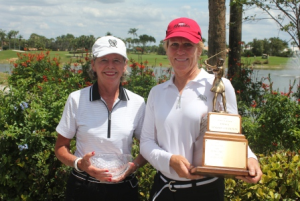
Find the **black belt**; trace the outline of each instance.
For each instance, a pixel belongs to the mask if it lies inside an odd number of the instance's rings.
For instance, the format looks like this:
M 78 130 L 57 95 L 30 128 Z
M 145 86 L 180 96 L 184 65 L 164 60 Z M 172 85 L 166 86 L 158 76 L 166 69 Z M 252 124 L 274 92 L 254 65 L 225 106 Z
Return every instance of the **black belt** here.
M 95 178 L 89 175 L 88 173 L 84 172 L 78 172 L 77 170 L 73 169 L 71 173 L 72 174 L 77 178 L 81 180 L 82 180 L 95 183 L 112 184 L 120 184 L 126 182 L 131 182 L 131 180 L 135 178 L 135 174 L 132 174 L 126 177 L 124 180 L 117 183 L 107 182 L 102 182 Z
M 175 192 L 176 192 L 176 189 L 185 188 L 189 188 L 197 186 L 199 186 L 211 183 L 217 180 L 219 178 L 217 177 L 208 177 L 201 179 L 197 180 L 183 181 L 173 180 L 164 176 L 161 172 L 158 172 L 158 174 L 161 180 L 165 182 L 166 184 L 163 188 L 169 187 L 170 191 Z

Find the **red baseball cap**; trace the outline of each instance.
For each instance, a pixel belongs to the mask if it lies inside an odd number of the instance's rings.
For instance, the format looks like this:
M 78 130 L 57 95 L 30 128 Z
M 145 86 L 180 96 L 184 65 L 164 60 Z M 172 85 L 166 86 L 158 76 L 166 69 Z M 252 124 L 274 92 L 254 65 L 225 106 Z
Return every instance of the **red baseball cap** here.
M 181 17 L 183 18 L 178 18 L 170 22 L 167 29 L 166 34 L 166 36 L 164 40 L 175 37 L 183 37 L 187 39 L 196 44 L 197 43 L 202 40 L 201 31 L 200 27 L 199 26 L 196 21 L 193 20 L 188 18 L 185 18 Z

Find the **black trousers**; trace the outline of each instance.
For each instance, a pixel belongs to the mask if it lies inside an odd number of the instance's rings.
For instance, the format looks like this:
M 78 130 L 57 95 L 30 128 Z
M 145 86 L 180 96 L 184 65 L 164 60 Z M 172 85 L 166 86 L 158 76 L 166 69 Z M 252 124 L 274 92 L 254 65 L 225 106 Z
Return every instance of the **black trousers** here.
M 213 182 L 201 185 L 200 186 L 198 182 L 205 183 L 213 178 L 207 178 L 199 180 L 185 181 L 179 181 L 171 180 L 162 175 L 164 179 L 164 181 L 161 177 L 161 173 L 158 172 L 155 176 L 153 185 L 150 193 L 150 197 L 149 201 L 224 201 L 224 192 L 225 186 L 223 178 L 219 178 Z M 176 188 L 176 186 L 186 186 L 191 184 L 191 187 L 185 188 Z
M 69 179 L 67 183 L 66 197 L 66 201 L 121 201 L 126 200 L 135 201 L 139 201 L 138 186 L 138 181 L 135 177 L 132 179 L 122 183 L 114 184 L 110 184 L 96 183 L 81 179 L 78 178 L 71 173 Z

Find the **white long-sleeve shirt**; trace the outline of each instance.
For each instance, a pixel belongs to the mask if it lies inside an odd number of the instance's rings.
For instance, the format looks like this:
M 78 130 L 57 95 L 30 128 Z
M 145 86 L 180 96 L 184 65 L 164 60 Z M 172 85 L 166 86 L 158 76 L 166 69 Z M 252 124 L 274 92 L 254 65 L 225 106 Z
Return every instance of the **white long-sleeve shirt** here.
M 193 161 L 194 151 L 199 156 L 203 149 L 202 144 L 204 132 L 200 132 L 201 126 L 201 120 L 206 117 L 208 112 L 212 111 L 214 93 L 210 91 L 215 76 L 207 73 L 203 68 L 197 76 L 197 77 L 186 85 L 181 95 L 173 82 L 173 77 L 168 81 L 152 88 L 149 94 L 146 106 L 146 110 L 140 144 L 140 152 L 154 167 L 167 177 L 176 180 L 188 180 L 178 176 L 174 169 L 170 167 L 169 163 L 172 155 L 183 155 L 192 165 L 197 166 L 200 159 Z M 222 79 L 225 85 L 225 89 L 227 108 L 227 112 L 234 114 L 238 114 L 235 92 L 229 80 L 223 77 Z M 221 96 L 217 97 L 217 109 L 222 110 L 223 106 Z M 248 146 L 248 157 L 257 158 Z

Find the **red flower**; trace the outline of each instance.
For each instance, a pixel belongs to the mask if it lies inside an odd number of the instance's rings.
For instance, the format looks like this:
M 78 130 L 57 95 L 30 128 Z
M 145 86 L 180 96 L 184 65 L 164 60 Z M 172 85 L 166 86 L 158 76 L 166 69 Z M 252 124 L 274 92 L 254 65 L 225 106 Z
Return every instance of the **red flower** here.
M 91 86 L 92 84 L 92 83 L 88 81 L 84 83 L 88 86 Z
M 257 105 L 256 101 L 254 100 L 253 99 L 251 106 L 251 107 L 255 108 Z
M 48 80 L 46 75 L 43 75 L 43 78 L 44 82 L 47 82 Z
M 139 68 L 142 69 L 146 68 L 145 67 L 144 65 L 139 64 Z
M 129 82 L 125 81 L 121 83 L 122 85 L 123 86 L 129 84 L 127 83 Z
M 266 90 L 268 89 L 269 85 L 265 84 L 266 83 L 262 83 L 262 88 Z

